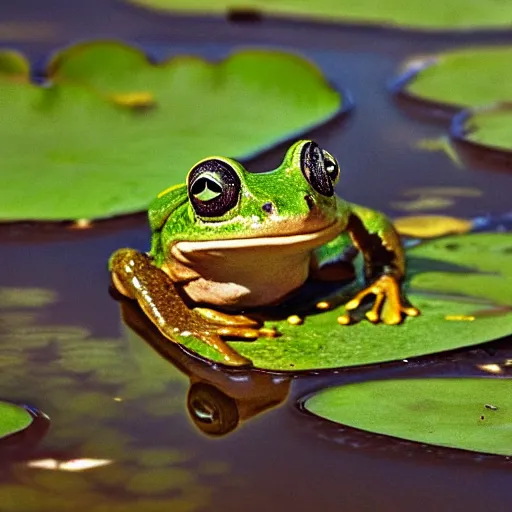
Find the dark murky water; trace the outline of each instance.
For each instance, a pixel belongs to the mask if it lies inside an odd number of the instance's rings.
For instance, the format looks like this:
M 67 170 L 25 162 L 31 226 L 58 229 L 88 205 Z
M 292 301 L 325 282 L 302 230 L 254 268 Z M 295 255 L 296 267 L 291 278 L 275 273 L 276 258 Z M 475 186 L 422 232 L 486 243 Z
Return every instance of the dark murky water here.
M 38 406 L 52 417 L 51 430 L 34 451 L 12 451 L 0 465 L 0 511 L 121 510 L 255 510 L 264 509 L 337 511 L 342 510 L 509 510 L 512 497 L 512 466 L 504 460 L 414 446 L 320 426 L 318 421 L 300 416 L 295 399 L 324 385 L 391 375 L 478 374 L 474 364 L 512 358 L 510 338 L 488 349 L 377 368 L 293 381 L 256 373 L 227 375 L 192 361 L 175 349 L 170 354 L 180 371 L 121 322 L 118 303 L 109 296 L 106 261 L 111 252 L 124 245 L 144 250 L 148 247 L 148 232 L 143 215 L 103 223 L 83 232 L 25 225 L 0 227 L 0 286 L 54 290 L 55 301 L 43 307 L 23 306 L 0 310 L 0 343 L 1 351 L 0 396 Z M 415 53 L 425 53 L 470 43 L 511 42 L 512 35 L 421 35 L 404 32 L 270 21 L 252 24 L 231 24 L 223 20 L 162 17 L 114 2 L 98 1 L 85 2 L 19 2 L 0 5 L 0 22 L 38 21 L 52 24 L 52 29 L 33 40 L 21 37 L 3 44 L 25 50 L 39 67 L 51 50 L 83 38 L 116 37 L 138 43 L 155 58 L 181 53 L 193 53 L 217 59 L 240 46 L 264 45 L 298 51 L 317 63 L 334 85 L 351 91 L 357 108 L 346 122 L 336 122 L 314 132 L 315 139 L 338 156 L 343 168 L 338 193 L 345 198 L 400 216 L 415 197 L 403 193 L 417 187 L 464 187 L 481 190 L 481 197 L 460 197 L 436 213 L 473 217 L 509 211 L 512 174 L 456 166 L 444 153 L 415 150 L 417 140 L 444 135 L 446 124 L 417 119 L 397 107 L 385 88 L 403 58 Z M 213 439 L 204 435 L 187 415 L 187 392 L 192 383 L 197 397 L 209 392 L 232 415 L 239 411 L 239 427 L 226 436 Z M 48 458 L 64 461 L 75 458 L 109 459 L 112 465 L 77 473 L 26 468 L 26 461 Z M 251 161 L 248 167 L 256 171 L 273 167 L 283 155 L 281 147 Z M 132 321 L 147 330 L 142 319 L 132 315 Z M 224 400 L 215 388 L 232 398 Z

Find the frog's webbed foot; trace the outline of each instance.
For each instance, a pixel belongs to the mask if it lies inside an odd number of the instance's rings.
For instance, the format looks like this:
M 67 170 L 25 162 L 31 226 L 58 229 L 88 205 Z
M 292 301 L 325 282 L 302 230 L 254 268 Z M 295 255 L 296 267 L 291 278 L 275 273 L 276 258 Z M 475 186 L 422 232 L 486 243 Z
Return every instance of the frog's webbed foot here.
M 375 296 L 374 302 L 370 310 L 365 315 L 368 320 L 373 323 L 377 323 L 381 321 L 388 325 L 395 325 L 401 323 L 405 316 L 418 316 L 421 312 L 409 303 L 407 299 L 402 294 L 399 281 L 395 277 L 388 275 L 383 275 L 378 278 L 370 285 L 355 295 L 356 296 L 344 305 L 347 313 L 338 317 L 338 323 L 345 325 L 353 322 L 354 318 L 351 313 L 361 306 L 362 302 L 371 295 Z
M 196 307 L 193 311 L 200 315 L 208 321 L 218 325 L 216 333 L 223 337 L 233 337 L 254 340 L 261 337 L 276 337 L 279 333 L 273 328 L 263 328 L 263 322 L 254 318 L 245 315 L 231 314 L 208 308 Z
M 149 256 L 132 249 L 121 249 L 112 256 L 109 262 L 109 268 L 112 274 L 112 280 L 115 287 L 120 293 L 129 298 L 137 300 L 140 307 L 153 323 L 166 338 L 175 343 L 178 336 L 193 336 L 215 349 L 221 355 L 225 364 L 236 366 L 248 366 L 252 364 L 250 360 L 241 355 L 221 338 L 225 336 L 253 339 L 264 336 L 272 336 L 273 329 L 262 329 L 257 321 L 239 315 L 233 316 L 230 324 L 219 325 L 214 319 L 189 308 L 182 299 L 175 285 L 166 273 L 154 266 Z

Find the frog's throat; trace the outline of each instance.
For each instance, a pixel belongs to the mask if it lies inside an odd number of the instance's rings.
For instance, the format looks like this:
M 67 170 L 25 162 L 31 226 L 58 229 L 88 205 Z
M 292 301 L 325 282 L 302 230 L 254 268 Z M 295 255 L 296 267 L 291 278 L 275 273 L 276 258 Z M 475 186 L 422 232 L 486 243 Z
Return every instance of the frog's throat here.
M 337 221 L 327 227 L 310 233 L 282 236 L 230 240 L 183 242 L 177 243 L 171 248 L 169 258 L 161 268 L 169 275 L 174 282 L 181 283 L 184 291 L 193 302 L 236 309 L 269 305 L 277 303 L 305 282 L 310 272 L 314 249 L 332 240 L 343 230 L 344 225 Z
M 171 250 L 172 255 L 181 259 L 188 254 L 195 254 L 203 252 L 218 251 L 231 251 L 253 249 L 264 247 L 269 248 L 281 248 L 283 249 L 292 247 L 298 250 L 303 247 L 306 251 L 311 250 L 324 244 L 338 236 L 343 230 L 343 224 L 341 220 L 336 220 L 334 223 L 322 229 L 309 233 L 290 235 L 257 237 L 252 238 L 198 241 L 181 241 L 176 243 Z

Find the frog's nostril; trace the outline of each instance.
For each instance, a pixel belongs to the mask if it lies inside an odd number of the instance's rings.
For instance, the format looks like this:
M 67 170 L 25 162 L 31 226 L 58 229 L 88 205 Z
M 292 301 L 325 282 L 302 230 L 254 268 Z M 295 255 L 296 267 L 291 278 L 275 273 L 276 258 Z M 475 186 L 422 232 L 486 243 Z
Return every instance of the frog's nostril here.
M 273 213 L 274 209 L 274 206 L 272 202 L 267 202 L 262 205 L 262 210 L 266 212 L 267 213 Z
M 304 196 L 304 198 L 308 206 L 309 210 L 313 210 L 315 206 L 315 202 L 312 196 L 308 194 Z

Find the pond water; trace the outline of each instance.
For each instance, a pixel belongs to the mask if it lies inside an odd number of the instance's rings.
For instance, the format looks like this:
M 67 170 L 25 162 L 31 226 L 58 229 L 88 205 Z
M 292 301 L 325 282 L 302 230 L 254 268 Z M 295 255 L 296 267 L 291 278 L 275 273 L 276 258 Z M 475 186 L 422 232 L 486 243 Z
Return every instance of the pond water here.
M 508 510 L 512 497 L 512 464 L 504 459 L 422 447 L 324 425 L 298 411 L 297 398 L 324 386 L 373 378 L 421 375 L 482 375 L 475 365 L 512 358 L 511 338 L 478 349 L 371 368 L 290 379 L 256 372 L 223 373 L 193 360 L 174 348 L 156 350 L 138 335 L 152 331 L 134 309 L 124 311 L 139 333 L 122 323 L 119 305 L 108 293 L 107 257 L 120 246 L 148 249 L 149 233 L 144 215 L 100 222 L 86 230 L 26 223 L 0 226 L 0 287 L 50 289 L 54 294 L 45 304 L 26 297 L 19 306 L 0 309 L 0 397 L 37 406 L 51 417 L 51 428 L 36 448 L 11 450 L 0 463 L 0 511 L 121 510 L 157 511 L 164 510 L 333 510 Z M 468 217 L 499 215 L 509 211 L 512 174 L 454 164 L 445 153 L 422 151 L 414 146 L 422 139 L 443 136 L 448 120 L 431 121 L 399 107 L 385 88 L 403 59 L 414 53 L 427 53 L 474 43 L 511 42 L 511 34 L 455 35 L 424 35 L 407 32 L 272 21 L 235 25 L 224 20 L 158 16 L 111 1 L 70 2 L 24 2 L 0 6 L 0 20 L 52 22 L 56 27 L 38 40 L 8 37 L 1 45 L 23 49 L 39 67 L 51 50 L 83 38 L 114 37 L 137 43 L 157 59 L 184 52 L 217 59 L 242 46 L 268 46 L 300 52 L 316 63 L 335 86 L 350 91 L 357 106 L 348 118 L 317 129 L 311 137 L 338 157 L 343 170 L 337 193 L 346 199 L 382 210 L 395 217 L 408 213 L 414 199 L 406 190 L 421 187 L 460 187 L 481 191 L 481 196 L 454 197 L 445 208 L 426 212 Z M 200 398 L 207 396 L 227 414 L 239 414 L 239 426 L 223 436 L 209 437 L 190 419 L 186 399 L 193 384 L 190 402 L 200 409 Z M 76 473 L 29 468 L 28 461 L 51 459 L 64 461 L 75 458 L 108 460 L 107 466 Z M 273 168 L 282 156 L 284 145 L 248 162 L 248 169 L 258 171 Z M 214 428 L 202 417 L 202 429 Z

